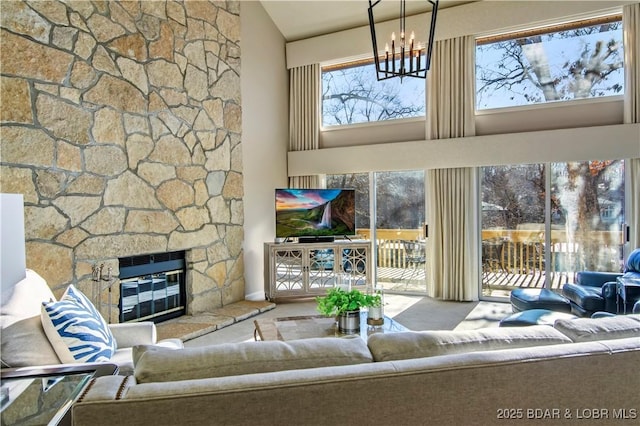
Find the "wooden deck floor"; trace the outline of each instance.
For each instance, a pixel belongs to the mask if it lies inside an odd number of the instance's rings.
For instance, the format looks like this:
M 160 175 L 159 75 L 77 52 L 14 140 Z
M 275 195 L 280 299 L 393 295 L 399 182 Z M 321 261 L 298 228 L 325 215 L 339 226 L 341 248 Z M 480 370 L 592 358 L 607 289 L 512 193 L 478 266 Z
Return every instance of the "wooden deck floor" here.
M 545 281 L 545 274 L 540 271 L 534 271 L 526 274 L 514 273 L 503 271 L 490 271 L 483 273 L 482 279 L 484 295 L 508 296 L 508 292 L 516 288 L 542 288 Z M 386 290 L 397 292 L 426 292 L 425 270 L 379 267 L 377 270 L 377 281 L 378 285 Z M 574 281 L 574 272 L 558 272 L 551 275 L 550 289 L 555 290 L 560 290 L 565 283 Z
M 483 286 L 491 288 L 497 287 L 503 289 L 506 287 L 511 289 L 524 287 L 533 288 L 542 288 L 545 281 L 545 276 L 544 272 L 537 271 L 529 274 L 517 274 L 505 272 L 489 272 L 484 274 L 483 279 Z M 565 283 L 573 281 L 574 272 L 564 272 L 562 273 L 552 273 L 550 279 L 550 289 L 561 289 Z
M 424 269 L 410 268 L 377 267 L 377 286 L 382 288 L 387 291 L 413 293 L 426 293 L 426 282 L 425 278 L 426 274 Z

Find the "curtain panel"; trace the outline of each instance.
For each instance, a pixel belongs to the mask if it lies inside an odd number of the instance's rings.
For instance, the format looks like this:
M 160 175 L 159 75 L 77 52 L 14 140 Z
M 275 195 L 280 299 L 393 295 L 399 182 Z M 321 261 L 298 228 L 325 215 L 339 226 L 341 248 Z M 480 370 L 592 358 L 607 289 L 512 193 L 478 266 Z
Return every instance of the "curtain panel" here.
M 640 123 L 640 3 L 623 6 L 623 13 L 625 77 L 624 123 Z M 628 215 L 628 223 L 630 227 L 629 250 L 640 247 L 640 158 L 629 159 L 629 170 L 630 182 L 629 186 L 630 206 L 630 211 Z
M 476 168 L 430 169 L 428 173 L 429 213 L 430 235 L 428 240 L 429 270 L 429 279 L 427 290 L 429 296 L 446 300 L 475 301 L 479 298 L 478 271 L 478 223 L 476 209 L 478 204 L 477 173 Z M 427 139 L 443 139 L 475 135 L 475 115 L 474 106 L 475 86 L 474 81 L 475 53 L 475 43 L 472 35 L 435 42 L 434 54 L 427 81 Z
M 320 92 L 321 88 L 320 79 L 320 64 L 313 64 L 290 69 L 289 74 L 290 95 L 289 116 L 289 151 L 315 150 L 319 148 L 320 117 Z M 319 184 L 319 176 L 299 176 L 289 177 L 289 188 L 317 188 Z

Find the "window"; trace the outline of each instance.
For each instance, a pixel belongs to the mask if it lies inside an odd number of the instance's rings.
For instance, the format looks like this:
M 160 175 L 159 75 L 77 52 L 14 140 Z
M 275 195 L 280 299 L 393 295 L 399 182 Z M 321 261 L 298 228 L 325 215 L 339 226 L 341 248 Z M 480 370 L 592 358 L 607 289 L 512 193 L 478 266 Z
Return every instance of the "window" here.
M 425 116 L 425 80 L 416 78 L 392 79 L 384 81 L 377 81 L 373 60 L 357 62 L 322 68 L 322 115 L 323 127 L 390 120 Z
M 623 264 L 625 201 L 624 160 L 607 160 L 482 167 L 481 171 L 482 185 L 482 295 L 492 297 L 508 297 L 511 290 L 520 287 L 546 287 L 558 292 L 566 282 L 574 282 L 576 272 L 584 270 L 621 272 Z
M 623 40 L 621 15 L 616 15 L 569 23 L 528 31 L 478 39 L 476 45 L 476 110 L 518 106 L 579 99 L 622 95 L 624 90 Z

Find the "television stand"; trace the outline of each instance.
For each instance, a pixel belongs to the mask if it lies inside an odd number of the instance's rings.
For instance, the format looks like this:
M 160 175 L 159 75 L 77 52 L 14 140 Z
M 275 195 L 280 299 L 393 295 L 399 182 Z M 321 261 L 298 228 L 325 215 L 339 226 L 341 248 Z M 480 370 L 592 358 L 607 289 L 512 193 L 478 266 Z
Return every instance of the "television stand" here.
M 266 300 L 273 301 L 280 299 L 307 298 L 324 295 L 328 289 L 349 282 L 353 288 L 359 288 L 365 290 L 371 287 L 373 265 L 370 261 L 370 255 L 372 250 L 371 241 L 367 240 L 350 241 L 342 240 L 336 240 L 331 242 L 305 244 L 301 243 L 281 243 L 265 242 L 264 247 L 264 284 Z
M 335 237 L 331 236 L 313 236 L 309 237 L 299 237 L 298 240 L 299 243 L 330 243 L 335 241 Z

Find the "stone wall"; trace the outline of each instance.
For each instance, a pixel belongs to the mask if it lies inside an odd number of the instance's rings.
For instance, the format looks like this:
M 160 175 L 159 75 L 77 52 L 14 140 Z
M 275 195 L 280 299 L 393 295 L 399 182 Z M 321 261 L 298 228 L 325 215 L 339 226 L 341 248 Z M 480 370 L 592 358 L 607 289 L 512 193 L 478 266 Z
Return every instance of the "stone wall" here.
M 242 261 L 243 224 L 240 80 L 240 9 L 238 1 L 1 1 L 1 192 L 24 194 L 27 267 L 43 275 L 58 297 L 70 282 L 89 294 L 94 289 L 90 271 L 94 264 L 103 264 L 118 274 L 118 257 L 187 249 L 187 313 L 201 313 L 244 298 L 244 269 Z

